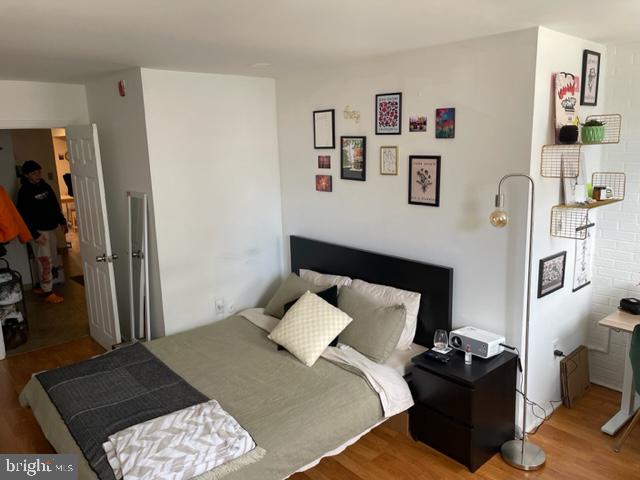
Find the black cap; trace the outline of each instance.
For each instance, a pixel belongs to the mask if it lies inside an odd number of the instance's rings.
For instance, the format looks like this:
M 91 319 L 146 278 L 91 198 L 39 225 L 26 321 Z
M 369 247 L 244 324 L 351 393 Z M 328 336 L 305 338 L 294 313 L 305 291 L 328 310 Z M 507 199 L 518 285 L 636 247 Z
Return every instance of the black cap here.
M 22 168 L 22 174 L 26 175 L 35 171 L 43 169 L 42 168 L 40 164 L 39 165 L 36 161 L 30 160 L 28 160 L 23 163 Z

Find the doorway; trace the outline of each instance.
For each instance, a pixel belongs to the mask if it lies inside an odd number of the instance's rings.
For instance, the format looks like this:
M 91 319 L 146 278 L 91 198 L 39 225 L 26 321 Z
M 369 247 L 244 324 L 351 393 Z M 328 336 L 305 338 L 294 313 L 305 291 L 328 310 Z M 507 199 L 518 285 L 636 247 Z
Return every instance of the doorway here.
M 65 300 L 57 304 L 44 303 L 42 296 L 33 291 L 38 287 L 37 265 L 32 246 L 19 243 L 17 238 L 7 245 L 5 258 L 11 269 L 18 272 L 22 279 L 25 303 L 22 330 L 26 337 L 14 338 L 13 343 L 5 341 L 6 355 L 11 356 L 71 341 L 89 335 L 89 325 L 86 304 L 84 281 L 80 251 L 75 199 L 71 185 L 69 158 L 66 140 L 66 131 L 62 128 L 48 129 L 28 129 L 0 130 L 0 182 L 15 204 L 21 181 L 21 165 L 27 160 L 34 160 L 42 166 L 43 180 L 50 185 L 66 219 L 68 230 L 66 234 L 60 228 L 56 232 L 57 254 L 52 260 L 53 291 Z M 9 332 L 3 319 L 5 335 Z

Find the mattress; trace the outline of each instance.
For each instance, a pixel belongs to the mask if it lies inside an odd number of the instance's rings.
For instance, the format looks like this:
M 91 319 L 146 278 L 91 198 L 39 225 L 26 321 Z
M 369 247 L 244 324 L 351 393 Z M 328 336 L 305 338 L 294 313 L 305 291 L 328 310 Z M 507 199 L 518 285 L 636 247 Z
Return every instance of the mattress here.
M 321 358 L 311 369 L 286 352 L 277 352 L 275 344 L 267 339 L 267 333 L 241 316 L 235 316 L 208 326 L 155 340 L 146 344 L 149 350 L 168 366 L 206 396 L 217 400 L 253 437 L 258 445 L 267 451 L 262 460 L 224 477 L 229 480 L 280 480 L 299 470 L 372 428 L 384 419 L 380 399 L 364 377 Z M 55 408 L 37 380 L 32 378 L 20 396 L 22 404 L 30 406 L 45 435 L 57 451 L 63 453 L 76 453 L 80 452 Z M 95 475 L 80 454 L 80 478 L 95 479 Z M 216 478 L 206 474 L 199 478 Z

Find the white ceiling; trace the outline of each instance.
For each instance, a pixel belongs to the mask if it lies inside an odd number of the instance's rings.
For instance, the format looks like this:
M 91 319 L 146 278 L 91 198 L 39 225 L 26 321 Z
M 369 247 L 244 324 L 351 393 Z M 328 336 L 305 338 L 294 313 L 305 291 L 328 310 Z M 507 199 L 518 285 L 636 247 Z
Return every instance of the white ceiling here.
M 605 43 L 616 43 L 640 40 L 640 0 L 252 0 L 34 0 L 0 0 L 0 78 L 79 82 L 99 73 L 134 66 L 180 70 L 274 76 L 290 71 L 369 56 L 373 56 L 541 25 L 570 34 Z M 270 63 L 268 67 L 255 68 L 250 65 L 263 62 Z

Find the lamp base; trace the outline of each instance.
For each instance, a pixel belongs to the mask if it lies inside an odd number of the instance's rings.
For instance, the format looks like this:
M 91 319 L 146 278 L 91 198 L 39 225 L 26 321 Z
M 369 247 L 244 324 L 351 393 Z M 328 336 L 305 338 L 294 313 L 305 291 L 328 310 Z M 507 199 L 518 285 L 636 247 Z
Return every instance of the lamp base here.
M 524 456 L 522 451 L 523 440 L 511 440 L 504 443 L 501 447 L 502 458 L 510 465 L 518 469 L 528 471 L 540 469 L 545 464 L 546 456 L 541 447 L 529 442 L 524 442 Z

